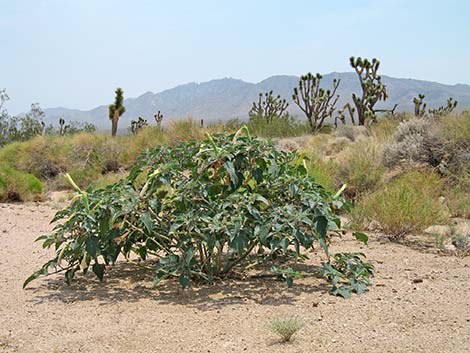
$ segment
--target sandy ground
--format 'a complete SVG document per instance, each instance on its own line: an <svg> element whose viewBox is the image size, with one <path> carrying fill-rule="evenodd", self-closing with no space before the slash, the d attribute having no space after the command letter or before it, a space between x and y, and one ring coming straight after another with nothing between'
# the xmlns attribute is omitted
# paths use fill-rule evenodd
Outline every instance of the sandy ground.
<svg viewBox="0 0 470 353"><path fill-rule="evenodd" d="M49 258L50 254L32 240L52 229L48 222L55 211L46 204L32 205L0 205L0 352L364 352L470 352L470 257L461 258L422 252L402 245L372 240L368 248L361 249L376 266L376 278L368 293L346 300L328 295L328 285L319 278L307 278L297 281L292 289L287 289L283 283L264 280L229 281L208 287L195 288L182 292L172 281L156 288L151 287L152 271L143 269L132 262L118 264L102 284L91 278L81 278L69 288L59 274L35 281L26 291L20 287L25 278ZM303 318L305 325L291 343L281 344L265 327L273 317L295 315ZM356 242L346 238L337 242L334 249L344 251L357 251L360 247Z"/></svg>

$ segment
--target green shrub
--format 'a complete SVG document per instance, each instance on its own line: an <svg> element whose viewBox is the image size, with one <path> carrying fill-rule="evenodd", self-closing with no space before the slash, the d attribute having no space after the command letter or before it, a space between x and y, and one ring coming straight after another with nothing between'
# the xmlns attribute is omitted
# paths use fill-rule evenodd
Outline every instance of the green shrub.
<svg viewBox="0 0 470 353"><path fill-rule="evenodd" d="M102 280L107 265L114 263L121 253L126 259L133 253L143 260L155 255L159 260L155 283L169 277L177 277L182 287L187 287L192 280L209 283L232 274L234 270L244 271L257 265L281 266L291 259L299 261L306 257L304 253L316 243L323 249L327 260L330 256L328 246L331 235L339 232L340 222L338 215L342 202L337 197L327 192L307 173L303 158L297 154L280 151L269 141L251 138L247 129L243 128L235 134L208 136L206 140L182 143L170 148L162 146L144 152L128 177L103 189L83 191L76 187L78 194L70 206L56 214L54 221L68 219L54 228L52 234L41 237L44 247L55 246L56 255L28 279L25 284L62 262L67 281L71 281L77 271L92 271ZM281 267L288 285L292 285L293 272Z"/></svg>
<svg viewBox="0 0 470 353"><path fill-rule="evenodd" d="M29 201L34 199L42 193L43 189L43 185L36 177L30 174L15 170L4 164L0 164L0 201Z"/></svg>
<svg viewBox="0 0 470 353"><path fill-rule="evenodd" d="M355 206L352 211L352 216L353 224L360 227L373 220L379 222L384 232L389 235L396 236L400 236L410 232L422 230L431 225L447 221L447 217L445 207L439 199L442 188L442 180L434 173L417 171L413 171L402 175L376 191L364 196Z"/></svg>

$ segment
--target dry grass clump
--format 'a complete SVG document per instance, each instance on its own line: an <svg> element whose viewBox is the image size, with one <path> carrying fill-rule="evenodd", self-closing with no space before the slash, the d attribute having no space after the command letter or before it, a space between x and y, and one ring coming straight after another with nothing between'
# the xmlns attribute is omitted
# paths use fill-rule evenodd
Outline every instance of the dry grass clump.
<svg viewBox="0 0 470 353"><path fill-rule="evenodd" d="M376 189L381 182L385 169L382 163L383 145L378 142L372 137L367 139L362 139L350 145L340 154L336 160L338 167L336 175L337 180L343 183L347 184L346 196L352 199L356 199L359 195Z"/></svg>
<svg viewBox="0 0 470 353"><path fill-rule="evenodd" d="M454 176L453 180L450 181L447 189L445 195L446 202L453 217L470 218L470 171L468 171L459 176Z"/></svg>
<svg viewBox="0 0 470 353"><path fill-rule="evenodd" d="M367 128L364 126L346 125L342 125L338 127L334 133L335 136L340 137L344 137L348 139L353 142L361 138L369 136L369 132Z"/></svg>
<svg viewBox="0 0 470 353"><path fill-rule="evenodd" d="M360 228L372 221L378 222L385 233L389 235L397 237L415 231L420 231L431 225L447 222L448 216L446 209L440 198L443 186L442 180L436 173L425 171L413 171L403 174L381 188L366 195L358 202L352 212L353 223Z"/></svg>
<svg viewBox="0 0 470 353"><path fill-rule="evenodd" d="M287 342L291 340L294 334L295 334L304 326L303 322L300 318L296 317L288 317L286 318L276 318L271 321L268 326L269 330L279 336L282 342Z"/></svg>
<svg viewBox="0 0 470 353"><path fill-rule="evenodd" d="M0 163L0 201L29 201L37 199L42 193L43 189L43 185L40 180L33 175L12 169L4 163Z"/></svg>

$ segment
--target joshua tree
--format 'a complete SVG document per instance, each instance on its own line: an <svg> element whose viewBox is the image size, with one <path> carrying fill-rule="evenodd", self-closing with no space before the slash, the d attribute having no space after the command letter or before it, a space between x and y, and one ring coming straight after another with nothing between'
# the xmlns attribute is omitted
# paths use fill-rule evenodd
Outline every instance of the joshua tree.
<svg viewBox="0 0 470 353"><path fill-rule="evenodd" d="M133 134L137 134L140 130L148 126L148 121L145 119L141 117L139 117L138 120L132 120L130 129Z"/></svg>
<svg viewBox="0 0 470 353"><path fill-rule="evenodd" d="M109 105L109 117L112 122L112 137L116 136L118 124L118 121L121 115L125 112L125 108L123 104L123 92L121 88L117 88L115 92L116 95L114 104Z"/></svg>
<svg viewBox="0 0 470 353"><path fill-rule="evenodd" d="M289 104L283 99L279 96L273 96L273 90L264 94L260 92L258 102L254 102L251 109L249 113L250 119L256 119L258 118L265 119L268 124L276 117L282 117L288 114L286 110Z"/></svg>
<svg viewBox="0 0 470 353"><path fill-rule="evenodd" d="M69 125L65 125L65 119L61 118L59 120L59 133L61 136L65 135L65 134L68 130L70 126Z"/></svg>
<svg viewBox="0 0 470 353"><path fill-rule="evenodd" d="M414 107L415 105L414 112L416 117L421 117L425 116L426 110L426 105L428 104L424 103L425 94L419 94L418 97L414 97L413 99Z"/></svg>
<svg viewBox="0 0 470 353"><path fill-rule="evenodd" d="M388 97L385 85L381 82L381 77L378 73L380 62L376 58L372 58L372 62L367 59L351 57L350 62L351 65L355 70L359 78L362 90L362 96L360 97L353 93L352 97L355 107L354 109L348 102L339 112L339 120L345 121L344 111L347 109L353 123L355 125L354 113L357 113L359 125L367 125L369 121L376 121L376 112L378 111L373 108L379 100L385 101ZM397 106L397 105L391 110L379 110L382 111L388 111L393 113Z"/></svg>
<svg viewBox="0 0 470 353"><path fill-rule="evenodd" d="M321 129L326 118L331 117L335 110L335 106L340 96L335 94L341 81L339 80L333 79L333 90L326 90L320 87L322 75L318 73L315 75L309 73L300 77L298 88L294 88L294 93L292 97L294 101L305 114L309 123L312 132L315 133Z"/></svg>
<svg viewBox="0 0 470 353"><path fill-rule="evenodd" d="M437 118L450 114L456 107L458 103L458 101L454 100L451 96L447 101L447 105L445 106L441 106L436 109L430 109L429 112L430 113L432 117Z"/></svg>
<svg viewBox="0 0 470 353"><path fill-rule="evenodd" d="M163 116L159 110L154 116L154 118L158 127L161 127L161 123L163 119Z"/></svg>

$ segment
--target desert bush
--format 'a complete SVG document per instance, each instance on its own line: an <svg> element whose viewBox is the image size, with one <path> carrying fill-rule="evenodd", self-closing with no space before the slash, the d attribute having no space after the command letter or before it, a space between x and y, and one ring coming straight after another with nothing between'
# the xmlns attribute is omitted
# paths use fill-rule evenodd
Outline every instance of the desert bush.
<svg viewBox="0 0 470 353"><path fill-rule="evenodd" d="M414 231L420 231L431 225L447 221L447 213L444 205L439 199L442 189L442 179L436 174L431 172L421 171L412 171L404 174L387 184L382 186L382 188L366 195L358 201L351 213L353 223L358 227L362 227L372 221L377 221L381 226L383 231L387 234L396 237L401 236Z"/></svg>
<svg viewBox="0 0 470 353"><path fill-rule="evenodd" d="M285 317L281 317L273 319L269 324L268 328L271 332L279 336L282 342L286 342L290 341L295 334L304 326L303 322L300 318L296 317L291 317L283 318Z"/></svg>
<svg viewBox="0 0 470 353"><path fill-rule="evenodd" d="M442 140L439 137L432 124L429 120L422 118L415 118L408 121L400 123L394 135L394 142L385 146L384 151L384 162L386 166L391 167L398 165L411 165L422 164L437 167L444 161L444 149Z"/></svg>
<svg viewBox="0 0 470 353"><path fill-rule="evenodd" d="M141 260L153 255L159 258L155 283L169 277L177 277L182 287L187 287L191 280L210 282L229 275L236 268L242 271L254 265L270 264L282 268L289 259L301 260L306 257L303 252L318 242L329 260L328 242L332 234L339 232L340 222L337 214L343 203L338 197L327 192L308 174L303 160L298 154L279 151L273 144L265 140L252 139L245 128L246 136L241 136L243 130L231 135L220 134L198 142L181 143L171 148L160 146L144 152L128 177L103 189L83 191L76 187L78 194L69 207L57 213L53 221L66 220L55 227L52 234L40 237L44 247L54 246L57 254L29 279L24 284L60 265L64 270L68 283L81 268L85 273L90 269L102 280L107 265L114 263L120 253L127 259L134 252ZM292 285L292 278L286 277L287 284Z"/></svg>
<svg viewBox="0 0 470 353"><path fill-rule="evenodd" d="M359 195L376 189L381 182L385 169L382 163L382 153L383 146L374 139L362 139L350 145L338 156L337 161L338 165L336 175L337 180L343 183L347 184L346 196L352 199L356 199Z"/></svg>
<svg viewBox="0 0 470 353"><path fill-rule="evenodd" d="M0 165L0 201L29 201L38 197L43 192L43 185L36 177L30 174L15 170L2 162Z"/></svg>

